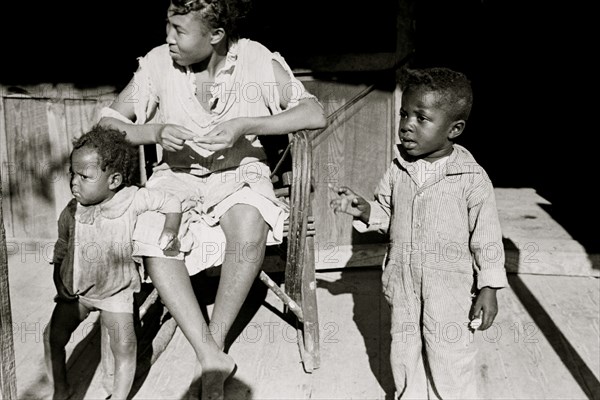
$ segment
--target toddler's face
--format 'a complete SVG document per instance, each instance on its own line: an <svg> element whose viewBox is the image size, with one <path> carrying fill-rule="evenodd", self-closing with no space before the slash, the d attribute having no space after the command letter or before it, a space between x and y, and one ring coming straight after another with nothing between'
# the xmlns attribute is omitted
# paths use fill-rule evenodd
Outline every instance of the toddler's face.
<svg viewBox="0 0 600 400"><path fill-rule="evenodd" d="M205 60L211 55L213 50L211 43L212 36L210 30L202 21L198 15L193 12L182 15L173 13L172 7L168 9L167 28L167 42L169 46L169 54L176 63L181 66L188 66Z"/></svg>
<svg viewBox="0 0 600 400"><path fill-rule="evenodd" d="M455 121L449 119L447 114L438 104L439 97L437 93L420 88L406 90L402 96L400 115L399 138L402 146L409 155L418 158L423 158L429 161L433 161L451 153L452 149L452 142L448 139Z"/></svg>
<svg viewBox="0 0 600 400"><path fill-rule="evenodd" d="M97 152L93 149L84 147L74 150L71 156L71 190L73 195L78 202L83 205L88 206L102 203L113 197L114 193L109 187L111 176L109 171L102 171Z"/></svg>

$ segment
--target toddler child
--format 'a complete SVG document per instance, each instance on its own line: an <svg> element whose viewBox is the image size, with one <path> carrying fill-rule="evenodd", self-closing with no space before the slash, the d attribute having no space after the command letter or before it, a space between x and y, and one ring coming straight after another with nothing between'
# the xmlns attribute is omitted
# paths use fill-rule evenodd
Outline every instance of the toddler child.
<svg viewBox="0 0 600 400"><path fill-rule="evenodd" d="M54 399L65 399L72 395L72 390L67 381L65 347L75 329L93 311L99 311L102 326L108 329L115 365L112 399L125 399L131 389L135 373L137 344L135 336L133 318L134 293L141 289L141 281L137 264L132 257L132 235L138 215L148 210L155 210L165 214L165 222L158 242L164 251L177 250L178 242L177 235L181 217L181 204L174 196L160 191L136 187L134 183L138 167L136 150L120 131L96 126L75 141L70 157L71 190L74 197L63 210L58 221L58 236L53 255L54 272L53 277L57 292L55 299L56 304L49 323L44 332L45 355L47 367L54 386Z"/></svg>

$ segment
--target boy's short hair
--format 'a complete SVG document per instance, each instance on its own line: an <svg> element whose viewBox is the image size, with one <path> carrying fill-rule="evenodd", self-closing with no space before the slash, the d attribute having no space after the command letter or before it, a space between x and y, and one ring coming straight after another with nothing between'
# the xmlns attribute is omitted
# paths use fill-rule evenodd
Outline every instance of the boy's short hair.
<svg viewBox="0 0 600 400"><path fill-rule="evenodd" d="M138 150L126 137L126 133L113 128L103 127L96 125L92 129L73 141L73 151L84 147L93 148L98 154L100 165L103 171L109 170L112 172L117 172L121 174L123 178L123 186L130 186L135 185L138 181Z"/></svg>
<svg viewBox="0 0 600 400"><path fill-rule="evenodd" d="M418 69L406 68L401 71L399 77L399 83L403 91L413 88L420 87L439 93L440 97L438 104L448 112L452 118L457 119L467 120L471 111L473 100L473 96L471 84L469 80L463 73L442 67L434 67Z"/></svg>

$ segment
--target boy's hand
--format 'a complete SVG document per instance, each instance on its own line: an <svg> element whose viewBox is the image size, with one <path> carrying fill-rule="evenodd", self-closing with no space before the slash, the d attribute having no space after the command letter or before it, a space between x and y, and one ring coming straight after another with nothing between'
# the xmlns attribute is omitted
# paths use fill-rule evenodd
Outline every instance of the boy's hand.
<svg viewBox="0 0 600 400"><path fill-rule="evenodd" d="M498 308L496 294L497 289L487 287L482 288L477 296L470 313L469 317L470 321L476 318L481 318L481 325L475 329L484 330L488 329L492 324L498 312Z"/></svg>
<svg viewBox="0 0 600 400"><path fill-rule="evenodd" d="M166 255L171 256L178 255L180 247L180 243L177 237L177 232L174 230L168 228L164 228L159 238L159 246L163 251Z"/></svg>
<svg viewBox="0 0 600 400"><path fill-rule="evenodd" d="M335 187L329 183L329 188L340 197L331 201L329 207L333 209L334 213L343 212L363 221L367 224L370 216L370 204L363 198L354 193L352 190L345 186Z"/></svg>

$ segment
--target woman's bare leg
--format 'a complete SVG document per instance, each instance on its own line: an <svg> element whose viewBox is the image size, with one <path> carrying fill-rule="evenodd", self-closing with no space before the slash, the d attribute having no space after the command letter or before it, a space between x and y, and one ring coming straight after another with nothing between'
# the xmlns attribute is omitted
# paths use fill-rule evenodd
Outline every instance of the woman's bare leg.
<svg viewBox="0 0 600 400"><path fill-rule="evenodd" d="M163 302L192 346L202 367L202 400L222 400L224 382L233 370L235 365L234 360L222 351L214 340L209 330L193 290L188 273L183 261L163 258L147 257L144 262L145 267Z"/></svg>
<svg viewBox="0 0 600 400"><path fill-rule="evenodd" d="M265 254L268 226L257 209L252 206L244 204L237 204L229 209L220 219L220 224L226 236L226 250L210 324L216 344L222 349L227 335L243 304L261 268Z"/></svg>

